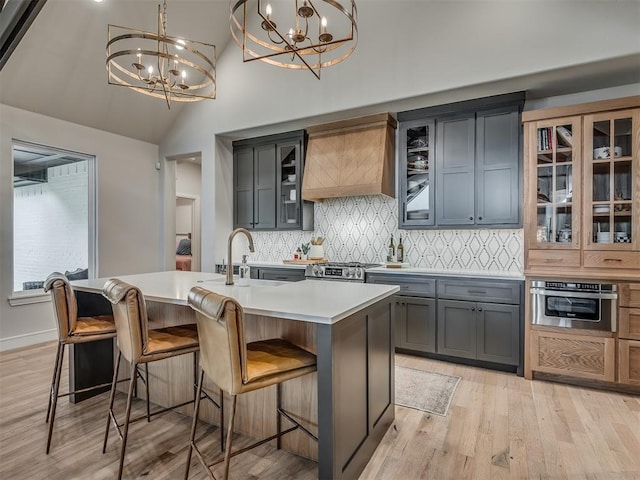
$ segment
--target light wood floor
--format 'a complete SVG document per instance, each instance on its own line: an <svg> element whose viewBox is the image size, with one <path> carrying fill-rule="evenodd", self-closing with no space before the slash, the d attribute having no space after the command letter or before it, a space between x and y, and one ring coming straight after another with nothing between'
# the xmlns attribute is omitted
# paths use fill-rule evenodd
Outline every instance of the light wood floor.
<svg viewBox="0 0 640 480"><path fill-rule="evenodd" d="M447 418L396 406L396 429L390 429L362 475L361 479L538 479L640 479L640 398L631 396L538 381L530 382L513 375L408 356L397 355L397 364L462 377ZM48 343L0 354L0 478L4 480L112 479L117 471L119 443L112 429L106 455L101 453L107 393L75 406L62 399L58 407L51 454L45 456L47 392L55 353L55 343ZM151 425L143 421L133 424L130 430L124 478L157 480L182 478L190 423L187 416L170 413L153 418ZM271 446L263 446L232 460L232 479L314 479L317 474L316 463L276 450ZM199 435L213 457L218 452L217 429L201 427ZM190 479L206 478L199 464L193 460ZM119 393L117 408L124 409L124 395ZM135 409L142 413L143 403L138 402ZM239 447L247 439L236 440Z"/></svg>

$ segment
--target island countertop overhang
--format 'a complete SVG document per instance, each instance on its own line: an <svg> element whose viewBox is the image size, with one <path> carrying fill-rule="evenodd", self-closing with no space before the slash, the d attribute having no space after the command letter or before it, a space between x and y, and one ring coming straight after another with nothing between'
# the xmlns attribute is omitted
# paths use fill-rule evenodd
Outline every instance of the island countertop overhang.
<svg viewBox="0 0 640 480"><path fill-rule="evenodd" d="M224 275L202 272L167 271L141 274L115 276L71 282L75 290L92 293L101 293L105 282L110 278L118 278L139 288L147 300L178 305L187 305L188 292L195 285L235 299L242 305L245 313L322 324L333 324L381 300L391 296L400 291L398 286L349 282L310 280L277 284L268 282L252 281L252 286L224 285Z"/></svg>

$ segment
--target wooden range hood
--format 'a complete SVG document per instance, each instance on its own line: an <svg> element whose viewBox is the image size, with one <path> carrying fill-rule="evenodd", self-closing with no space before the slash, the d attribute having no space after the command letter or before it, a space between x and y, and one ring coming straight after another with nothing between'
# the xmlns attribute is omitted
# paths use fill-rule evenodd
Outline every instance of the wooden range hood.
<svg viewBox="0 0 640 480"><path fill-rule="evenodd" d="M320 201L326 198L380 194L395 197L395 131L397 122L389 113L371 115L307 128L308 142L302 188L302 196L303 200Z"/></svg>

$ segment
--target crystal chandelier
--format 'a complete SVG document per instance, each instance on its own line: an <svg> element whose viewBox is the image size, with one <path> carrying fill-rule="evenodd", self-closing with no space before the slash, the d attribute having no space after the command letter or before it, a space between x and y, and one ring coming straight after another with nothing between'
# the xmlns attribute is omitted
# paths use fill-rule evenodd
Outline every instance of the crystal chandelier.
<svg viewBox="0 0 640 480"><path fill-rule="evenodd" d="M280 67L294 69L308 69L319 79L322 68L334 65L349 57L357 45L357 10L354 0L273 0L236 0L232 0L231 13L231 32L235 42L243 49L243 62L258 60ZM284 26L284 30L279 30L279 26Z"/></svg>
<svg viewBox="0 0 640 480"><path fill-rule="evenodd" d="M167 16L167 5L166 0L162 6L158 5L158 33L154 33L108 24L107 58L106 63L109 84L123 86L152 97L164 98L170 110L172 101L181 102L190 102L216 98L215 63L215 46L182 38L168 36L166 32Z"/></svg>

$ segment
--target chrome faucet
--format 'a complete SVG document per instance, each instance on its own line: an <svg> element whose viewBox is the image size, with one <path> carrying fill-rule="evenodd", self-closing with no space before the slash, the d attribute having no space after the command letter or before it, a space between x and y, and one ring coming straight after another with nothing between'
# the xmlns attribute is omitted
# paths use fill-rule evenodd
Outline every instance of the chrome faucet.
<svg viewBox="0 0 640 480"><path fill-rule="evenodd" d="M249 243L249 248L250 252L254 253L254 246L253 239L250 233L247 229L243 228L236 228L230 233L228 240L228 247L227 254L228 262L226 276L226 285L234 285L233 276L233 271L232 248L232 241L236 234L241 233L245 234L247 236Z"/></svg>

